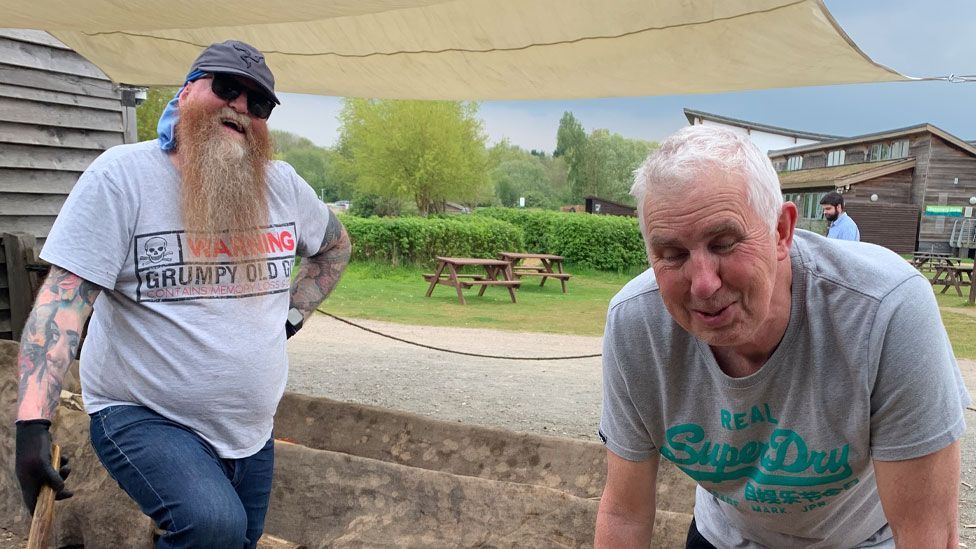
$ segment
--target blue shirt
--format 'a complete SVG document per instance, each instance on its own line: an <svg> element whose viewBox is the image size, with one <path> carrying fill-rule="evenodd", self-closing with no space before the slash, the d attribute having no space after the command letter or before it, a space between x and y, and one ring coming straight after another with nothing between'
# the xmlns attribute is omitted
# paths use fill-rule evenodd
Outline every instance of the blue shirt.
<svg viewBox="0 0 976 549"><path fill-rule="evenodd" d="M843 211L834 222L830 225L827 236L829 238L844 240L859 241L860 237L859 230L855 222Z"/></svg>

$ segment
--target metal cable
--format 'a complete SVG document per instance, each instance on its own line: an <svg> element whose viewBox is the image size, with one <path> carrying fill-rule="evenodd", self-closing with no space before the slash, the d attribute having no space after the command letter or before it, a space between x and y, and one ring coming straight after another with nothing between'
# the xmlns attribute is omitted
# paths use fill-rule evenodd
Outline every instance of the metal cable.
<svg viewBox="0 0 976 549"><path fill-rule="evenodd" d="M569 356L549 357L524 357L481 354L454 350L432 346L411 341L377 331L358 324L325 311L321 309L315 309L319 312L334 319L365 331L371 333L397 341L415 346L447 353L483 358L511 360L533 360L542 361L565 360L591 358L600 357L602 353L596 354Z"/></svg>

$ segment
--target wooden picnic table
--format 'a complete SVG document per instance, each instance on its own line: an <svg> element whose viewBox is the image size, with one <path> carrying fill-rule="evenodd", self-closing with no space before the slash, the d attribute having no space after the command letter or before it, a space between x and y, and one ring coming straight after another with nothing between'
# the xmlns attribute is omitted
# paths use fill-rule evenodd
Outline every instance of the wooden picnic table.
<svg viewBox="0 0 976 549"><path fill-rule="evenodd" d="M541 277L540 287L544 286L547 278L554 278L560 281L563 293L566 293L566 282L572 276L564 272L562 266L565 257L559 255L511 252L500 252L499 257L504 260L511 262L513 275L518 278L525 276L537 276ZM524 260L538 260L542 266L526 265Z"/></svg>
<svg viewBox="0 0 976 549"><path fill-rule="evenodd" d="M972 285L973 287L973 265L966 265L946 263L935 265L935 273L931 281L933 286L943 285L940 293L944 294L950 287L954 287L957 292L958 296L963 297L961 286L970 286L970 301L973 297Z"/></svg>
<svg viewBox="0 0 976 549"><path fill-rule="evenodd" d="M940 264L959 264L958 258L953 258L951 254L942 252L927 252L917 251L912 254L910 262L915 268L921 270L925 267L929 270Z"/></svg>
<svg viewBox="0 0 976 549"><path fill-rule="evenodd" d="M509 292L512 302L516 303L515 290L521 283L513 277L510 261L494 259L445 257L437 256L438 264L434 273L424 274L423 278L431 284L426 293L426 297L430 297L435 287L439 284L455 287L460 304L465 305L462 289L467 289L473 286L481 286L478 295L482 296L488 286L498 286L505 287ZM479 266L485 269L485 275L475 274L459 274L458 269L467 266Z"/></svg>

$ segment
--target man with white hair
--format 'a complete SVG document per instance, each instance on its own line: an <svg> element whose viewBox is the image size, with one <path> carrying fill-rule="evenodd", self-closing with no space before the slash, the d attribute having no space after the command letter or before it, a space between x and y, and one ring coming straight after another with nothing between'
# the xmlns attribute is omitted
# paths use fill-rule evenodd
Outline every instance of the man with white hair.
<svg viewBox="0 0 976 549"><path fill-rule="evenodd" d="M159 120L159 140L111 148L94 161L80 178L59 215L40 255L53 265L25 327L19 355L20 388L17 418L16 469L27 507L32 513L41 485L51 485L59 499L72 495L63 485L68 469L51 463L49 426L59 400L62 379L79 345L82 326L94 306L80 365L82 393L91 421L91 443L109 473L162 531L158 547L254 547L261 536L270 495L274 452L271 423L287 377L286 342L334 288L349 259L351 247L344 227L289 165L271 160L272 149L266 120L277 103L273 76L260 52L244 42L228 41L206 47L191 67L185 83ZM292 282L292 270L298 256L305 258Z"/></svg>
<svg viewBox="0 0 976 549"><path fill-rule="evenodd" d="M686 547L894 547L955 547L963 410L969 403L929 282L895 253L869 244L856 251L796 227L797 206L783 200L776 175L767 157L742 135L710 126L690 126L669 137L638 169L633 189L651 268L626 285L610 303L604 345L604 398L600 432L608 450L608 475L597 518L596 547L647 547L653 532L657 470L661 455L699 483Z"/></svg>

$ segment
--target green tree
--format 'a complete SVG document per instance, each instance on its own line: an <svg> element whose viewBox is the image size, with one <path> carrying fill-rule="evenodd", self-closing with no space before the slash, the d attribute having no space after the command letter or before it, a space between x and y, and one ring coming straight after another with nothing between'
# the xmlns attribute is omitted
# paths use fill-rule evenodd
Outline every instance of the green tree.
<svg viewBox="0 0 976 549"><path fill-rule="evenodd" d="M270 130L275 155L282 154L294 149L301 149L318 148L312 141L304 137L282 130Z"/></svg>
<svg viewBox="0 0 976 549"><path fill-rule="evenodd" d="M355 184L359 193L413 201L421 215L442 211L446 200L474 204L488 185L485 137L481 122L476 116L478 103L453 101L418 101L346 99L340 118L340 149L347 166L355 176Z"/></svg>
<svg viewBox="0 0 976 549"><path fill-rule="evenodd" d="M586 141L586 132L581 124L570 111L565 111L560 121L557 131L557 143L556 148L553 154L554 157L567 156L571 159L574 154L581 150Z"/></svg>
<svg viewBox="0 0 976 549"><path fill-rule="evenodd" d="M633 179L633 172L657 144L637 139L629 139L605 129L599 129L593 131L587 139L582 151L579 155L575 173L570 168L570 181L574 198L580 200L586 196L593 195L607 199L629 204L633 202L629 192Z"/></svg>
<svg viewBox="0 0 976 549"><path fill-rule="evenodd" d="M535 150L527 151L509 143L507 139L503 139L490 148L488 152L491 179L494 187L497 200L496 204L513 207L518 205L520 196L526 198L526 207L557 208L568 200L567 171L565 157L548 157L545 153Z"/></svg>
<svg viewBox="0 0 976 549"><path fill-rule="evenodd" d="M147 89L147 98L136 108L137 130L137 136L139 141L145 141L157 138L157 127L159 119L168 102L174 97L179 88L173 87L155 87Z"/></svg>

